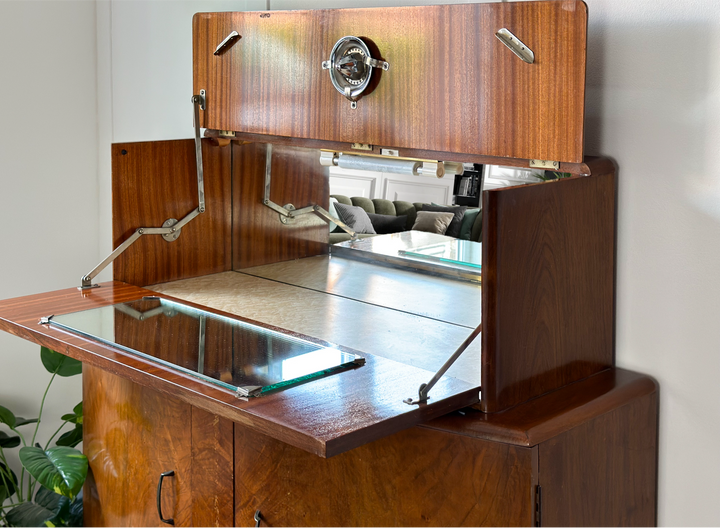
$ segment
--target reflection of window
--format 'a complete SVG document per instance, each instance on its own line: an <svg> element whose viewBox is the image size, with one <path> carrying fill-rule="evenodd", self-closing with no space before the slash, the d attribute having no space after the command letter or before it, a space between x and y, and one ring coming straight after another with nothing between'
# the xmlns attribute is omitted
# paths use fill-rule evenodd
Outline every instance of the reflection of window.
<svg viewBox="0 0 720 528"><path fill-rule="evenodd" d="M282 361L282 381L291 380L337 366L342 364L344 360L343 353L338 350L330 348L324 348L316 351L286 359Z"/></svg>
<svg viewBox="0 0 720 528"><path fill-rule="evenodd" d="M543 181L534 175L537 172L542 172L541 170L499 166L495 165L485 165L484 170L485 170L484 189L490 189L520 185L530 183Z"/></svg>

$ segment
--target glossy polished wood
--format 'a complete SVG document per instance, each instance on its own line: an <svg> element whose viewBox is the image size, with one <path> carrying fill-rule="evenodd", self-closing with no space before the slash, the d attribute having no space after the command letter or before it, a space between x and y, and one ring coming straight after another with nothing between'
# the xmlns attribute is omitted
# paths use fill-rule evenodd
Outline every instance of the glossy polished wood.
<svg viewBox="0 0 720 528"><path fill-rule="evenodd" d="M371 151L359 150L353 147L353 143L328 140L320 140L279 136L272 135L222 131L206 129L204 135L216 141L220 141L224 144L229 141L237 141L243 143L265 143L269 142L275 145L283 145L301 148L322 149L353 154L369 154L382 155L382 150L387 147L379 145L370 145ZM464 153L445 152L412 148L397 148L399 157L415 159L452 161L526 168L531 168L530 159L510 158ZM560 162L558 171L577 175L589 175L593 173L590 166L594 157L586 155L580 163Z"/></svg>
<svg viewBox="0 0 720 528"><path fill-rule="evenodd" d="M144 235L113 262L113 278L140 286L223 271L231 269L231 232L230 149L211 145L211 140L203 140L203 156L206 211L182 228L181 236L173 242L167 242L159 235ZM180 220L198 207L198 197L194 140L177 140L136 143L121 143L112 145L113 247L120 246L138 227L160 227L170 218Z"/></svg>
<svg viewBox="0 0 720 528"><path fill-rule="evenodd" d="M192 526L234 526L234 503L232 490L234 485L234 441L233 422L193 406L192 411Z"/></svg>
<svg viewBox="0 0 720 528"><path fill-rule="evenodd" d="M630 401L643 398L658 393L657 383L648 376L623 369L609 368L588 378L501 412L493 413L484 413L475 408L465 409L461 413L452 413L424 424L419 427L436 429L477 438L524 446L535 446L612 411Z"/></svg>
<svg viewBox="0 0 720 528"><path fill-rule="evenodd" d="M164 479L162 491L162 511L165 518L173 518L176 526L190 526L192 518L191 425L192 406L89 365L85 363L83 372L84 452L89 461L90 470L84 493L84 525L89 526L167 526L160 521L156 505L156 491L160 474L172 470L175 475Z"/></svg>
<svg viewBox="0 0 720 528"><path fill-rule="evenodd" d="M177 397L183 401L320 456L329 457L477 402L479 398L477 386L446 376L433 388L433 397L427 404L410 406L404 403L404 399L416 396L420 384L427 382L434 373L365 353L366 365L282 391L246 401L239 399L229 390L222 389L118 349L38 323L40 317L77 311L141 298L152 293L148 290L116 282L105 283L99 288L83 292L73 289L7 300L0 302L0 329L45 346L91 365L97 366L142 385ZM316 343L327 344L321 340L289 333ZM204 308L211 312L227 315L209 308ZM341 350L352 350L334 344Z"/></svg>
<svg viewBox="0 0 720 528"><path fill-rule="evenodd" d="M266 526L532 526L534 517L534 489L537 476L537 448L525 448L475 439L433 430L414 428L363 446L328 460L324 460L236 425L236 521L238 526L253 526L253 514L259 508Z"/></svg>
<svg viewBox="0 0 720 528"><path fill-rule="evenodd" d="M483 223L482 304L483 322L482 345L482 410L494 413L589 376L614 364L615 197L615 175L613 171L588 177L485 191L483 198ZM598 168L609 168L607 163L598 163Z"/></svg>
<svg viewBox="0 0 720 528"><path fill-rule="evenodd" d="M232 167L233 189L233 270L247 267L307 257L327 253L328 224L313 214L306 214L283 225L278 213L264 205L265 180L267 147L263 144L240 144L234 141L232 145L233 161ZM329 199L328 169L319 164L319 150L279 146L274 146L271 155L271 185L270 200L281 206L291 204L297 209L312 205L320 205L327 210Z"/></svg>
<svg viewBox="0 0 720 528"><path fill-rule="evenodd" d="M529 2L359 9L225 13L198 13L193 20L194 93L207 90L207 109L202 116L204 128L307 139L365 143L390 147L513 158L550 160L578 163L582 162L585 79L587 8L582 1L566 0L555 2ZM336 41L346 35L362 36L378 50L379 57L391 63L388 71L374 70L375 91L361 98L355 110L333 86L326 71L321 68ZM494 36L500 28L507 28L535 52L535 62L529 65L518 58ZM243 37L221 55L213 55L217 45L233 30Z"/></svg>

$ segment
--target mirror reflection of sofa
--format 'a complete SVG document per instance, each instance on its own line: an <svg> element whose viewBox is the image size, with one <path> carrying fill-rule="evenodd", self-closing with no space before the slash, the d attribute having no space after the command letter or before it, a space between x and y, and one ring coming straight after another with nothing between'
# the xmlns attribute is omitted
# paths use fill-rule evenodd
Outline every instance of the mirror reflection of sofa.
<svg viewBox="0 0 720 528"><path fill-rule="evenodd" d="M481 243L482 231L482 219L481 208L467 208L463 206L439 206L435 204L415 203L403 201L392 201L384 199L370 199L362 197L349 197L341 195L331 195L329 211L335 217L345 220L336 207L336 203L348 206L359 207L366 212L377 233L359 233L357 238L364 238L392 232L406 231L417 227L418 213L423 211L436 215L441 215L445 212L452 212L455 218L444 232L437 233ZM351 236L338 227L331 225L329 243L334 244L349 240ZM405 222L394 221L394 217L406 216Z"/></svg>

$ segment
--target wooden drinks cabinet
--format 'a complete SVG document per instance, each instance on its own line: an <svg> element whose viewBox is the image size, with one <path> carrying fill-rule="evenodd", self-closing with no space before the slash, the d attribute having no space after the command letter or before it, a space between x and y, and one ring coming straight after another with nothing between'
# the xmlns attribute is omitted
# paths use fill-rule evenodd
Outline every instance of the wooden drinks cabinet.
<svg viewBox="0 0 720 528"><path fill-rule="evenodd" d="M587 9L583 1L553 1L362 9L197 14L193 20L195 129L206 128L204 139L113 144L113 246L128 246L115 258L112 283L0 301L0 328L83 361L84 447L91 469L85 488L85 525L375 525L379 526L530 525L653 525L656 521L658 387L652 378L615 367L616 169L610 159L583 157L583 137ZM472 279L407 268L328 246L328 225L320 218L329 205L328 168L318 158L361 155L385 163L389 149L395 158L440 171L445 161L551 168L570 177L482 192L482 267ZM338 369L328 367L265 387L236 384L241 376L269 376L268 349L278 365L290 342L356 359ZM423 398L419 390L456 350L464 352ZM67 321L91 310L99 332L73 331Z"/></svg>

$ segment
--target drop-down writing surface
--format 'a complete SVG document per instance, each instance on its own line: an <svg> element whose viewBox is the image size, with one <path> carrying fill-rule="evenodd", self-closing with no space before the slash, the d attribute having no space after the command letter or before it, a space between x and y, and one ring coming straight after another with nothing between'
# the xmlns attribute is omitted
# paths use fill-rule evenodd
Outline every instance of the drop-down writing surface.
<svg viewBox="0 0 720 528"><path fill-rule="evenodd" d="M402 399L416 396L419 385L428 381L434 372L364 353L367 361L365 365L308 383L256 398L240 399L230 390L223 389L112 346L38 322L41 318L137 300L154 293L149 290L118 282L110 282L90 291L80 292L76 288L0 301L0 329L7 331L146 386L177 397L202 409L230 419L254 430L323 457L332 456L479 401L479 386L446 376L435 387L427 404L409 406ZM327 346L326 342L292 332L285 333ZM260 325L271 330L283 331L269 325ZM338 344L338 349L349 352L353 351ZM207 309L214 314L226 315L216 310ZM248 321L241 317L231 317L235 320Z"/></svg>

